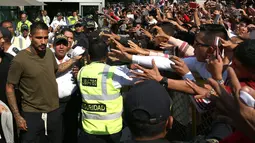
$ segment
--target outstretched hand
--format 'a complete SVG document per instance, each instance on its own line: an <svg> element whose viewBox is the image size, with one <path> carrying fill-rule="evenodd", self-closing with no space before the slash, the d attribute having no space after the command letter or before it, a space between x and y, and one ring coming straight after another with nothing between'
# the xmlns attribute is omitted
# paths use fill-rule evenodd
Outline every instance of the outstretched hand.
<svg viewBox="0 0 255 143"><path fill-rule="evenodd" d="M143 71L143 73L137 72L132 70L131 73L132 73L136 76L132 76L135 78L148 79L150 79L155 80L159 82L160 81L161 81L163 77L161 75L155 63L154 58L152 61L152 67L151 69L147 69L137 64L134 65L136 69L138 69L142 71Z"/></svg>
<svg viewBox="0 0 255 143"><path fill-rule="evenodd" d="M132 61L132 55L128 54L127 52L114 49L111 49L111 52L108 53L108 58L109 58L114 61L117 61L130 62Z"/></svg>
<svg viewBox="0 0 255 143"><path fill-rule="evenodd" d="M157 37L162 37L168 39L171 37L165 33L162 28L158 26L155 26L151 29L156 29L157 31Z"/></svg>
<svg viewBox="0 0 255 143"><path fill-rule="evenodd" d="M220 106L224 108L219 110L223 110L226 115L233 119L234 124L238 130L242 131L244 133L252 139L255 139L254 135L255 133L255 121L254 119L255 115L255 111L254 109L255 107L251 107L246 104L240 96L243 91L247 93L251 96L251 98L255 99L255 92L252 88L247 86L243 87L241 87L240 83L234 71L230 66L227 70L229 76L231 87L232 94L228 93L225 88L224 85L218 83L213 79L208 79L209 82L211 86L212 86L219 96L219 102L220 100L222 106Z"/></svg>
<svg viewBox="0 0 255 143"><path fill-rule="evenodd" d="M134 41L129 40L128 43L130 47L135 53L136 54L145 55L149 55L149 53L150 52L146 51L133 42Z"/></svg>

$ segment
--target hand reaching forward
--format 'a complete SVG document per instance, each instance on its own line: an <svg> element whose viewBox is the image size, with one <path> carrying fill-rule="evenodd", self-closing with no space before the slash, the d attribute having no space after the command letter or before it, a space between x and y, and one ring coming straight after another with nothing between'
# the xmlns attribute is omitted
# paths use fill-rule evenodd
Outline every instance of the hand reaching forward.
<svg viewBox="0 0 255 143"><path fill-rule="evenodd" d="M146 51L133 42L134 41L129 40L128 43L130 47L136 54L145 55L149 55L149 53L150 52Z"/></svg>
<svg viewBox="0 0 255 143"><path fill-rule="evenodd" d="M254 140L255 140L255 135L254 137L255 131L255 108L253 103L253 107L247 105L241 97L242 92L247 92L250 96L251 100L255 101L255 92L252 88L247 86L241 87L241 86L237 77L234 71L230 66L228 69L227 69L231 85L232 94L229 93L225 90L224 85L222 85L218 83L214 80L209 78L209 82L219 96L219 99L224 108L223 109L227 116L228 116L233 119L234 124L238 130L242 132L249 137Z"/></svg>
<svg viewBox="0 0 255 143"><path fill-rule="evenodd" d="M174 56L169 59L171 60L176 64L171 64L172 69L176 71L175 72L181 76L183 76L189 72L190 72L190 71L185 62L180 58L176 56Z"/></svg>
<svg viewBox="0 0 255 143"><path fill-rule="evenodd" d="M132 70L131 73L132 73L136 76L134 76L135 78L148 79L155 80L159 82L160 81L161 81L163 77L161 75L155 63L154 58L152 61L152 69L147 69L141 66L136 64L133 66L137 67L135 68L140 70L144 72L143 73L137 72Z"/></svg>

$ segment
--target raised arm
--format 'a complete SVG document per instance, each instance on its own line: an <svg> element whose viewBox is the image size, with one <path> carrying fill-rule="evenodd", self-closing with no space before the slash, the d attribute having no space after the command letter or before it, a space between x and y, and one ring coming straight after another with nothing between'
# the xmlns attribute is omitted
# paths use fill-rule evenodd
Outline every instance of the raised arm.
<svg viewBox="0 0 255 143"><path fill-rule="evenodd" d="M83 56L77 56L73 58L72 58L66 62L63 63L58 65L58 69L56 73L56 75L57 77L68 70L68 69L72 68L72 67L74 64L75 63Z"/></svg>
<svg viewBox="0 0 255 143"><path fill-rule="evenodd" d="M194 12L194 17L195 23L197 27L200 27L201 23L200 24L200 19L198 15L198 11L199 12L197 8L196 8Z"/></svg>
<svg viewBox="0 0 255 143"><path fill-rule="evenodd" d="M194 90L187 85L185 80L181 80L167 79L165 76L163 79L163 77L160 73L156 65L154 60L152 60L152 69L147 69L142 67L138 65L135 65L137 69L138 69L144 72L143 73L132 71L131 72L139 78L146 79L150 79L155 80L159 82L161 82L165 78L167 82L167 86L166 88L174 90L176 90L187 93L192 94L196 93L194 91Z"/></svg>

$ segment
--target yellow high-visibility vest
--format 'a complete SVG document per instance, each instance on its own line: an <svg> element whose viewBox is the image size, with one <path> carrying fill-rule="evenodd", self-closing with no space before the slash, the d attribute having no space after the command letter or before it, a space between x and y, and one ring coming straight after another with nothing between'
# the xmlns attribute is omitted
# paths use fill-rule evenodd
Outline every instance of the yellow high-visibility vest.
<svg viewBox="0 0 255 143"><path fill-rule="evenodd" d="M19 21L17 24L17 26L16 30L21 34L21 25L22 27L23 22ZM25 24L27 24L29 29L30 32L30 26L33 24L28 20L27 19L24 23Z"/></svg>
<svg viewBox="0 0 255 143"><path fill-rule="evenodd" d="M68 19L69 25L72 25L76 24L76 20L75 17L71 16L69 16Z"/></svg>
<svg viewBox="0 0 255 143"><path fill-rule="evenodd" d="M94 62L90 64L83 67L79 72L77 78L80 89L82 96L82 125L85 132L90 134L99 135L106 135L118 133L122 130L122 121L123 99L120 93L120 89L116 89L113 84L113 80L112 80L116 67L107 65L102 63L96 63Z"/></svg>

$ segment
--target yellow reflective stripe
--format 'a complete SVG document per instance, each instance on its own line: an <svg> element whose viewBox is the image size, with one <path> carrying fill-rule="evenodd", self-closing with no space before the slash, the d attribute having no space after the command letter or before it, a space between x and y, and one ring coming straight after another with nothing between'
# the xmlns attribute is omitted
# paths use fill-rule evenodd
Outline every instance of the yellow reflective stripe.
<svg viewBox="0 0 255 143"><path fill-rule="evenodd" d="M101 95L94 95L82 94L83 99L88 100L113 100L117 99L120 95L120 93L116 93L118 94L109 95L105 94Z"/></svg>
<svg viewBox="0 0 255 143"><path fill-rule="evenodd" d="M122 112L120 112L113 114L102 115L96 114L91 114L82 112L82 120L90 119L99 120L112 120L120 118L122 114Z"/></svg>
<svg viewBox="0 0 255 143"><path fill-rule="evenodd" d="M109 71L110 67L109 65L105 65L103 71L102 75L101 84L102 95L97 95L85 94L83 93L82 95L83 99L88 100L113 100L117 99L120 95L120 93L113 94L109 95L107 92L107 79L109 75ZM80 81L82 77L81 78L81 74L84 68L82 69L81 70L79 75L79 79L78 81L80 85Z"/></svg>
<svg viewBox="0 0 255 143"><path fill-rule="evenodd" d="M102 82L101 84L102 92L103 95L107 95L107 79L109 72L110 66L106 65L105 66L103 70L102 77L101 83Z"/></svg>

